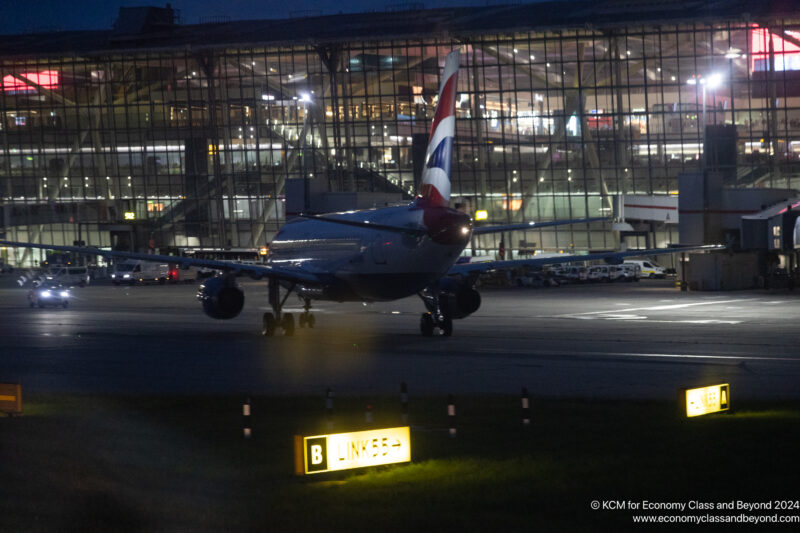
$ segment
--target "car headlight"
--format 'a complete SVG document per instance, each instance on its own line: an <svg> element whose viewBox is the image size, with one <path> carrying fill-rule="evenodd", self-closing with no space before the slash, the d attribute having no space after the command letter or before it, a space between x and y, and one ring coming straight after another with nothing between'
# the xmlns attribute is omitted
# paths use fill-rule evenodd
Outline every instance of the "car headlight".
<svg viewBox="0 0 800 533"><path fill-rule="evenodd" d="M116 278L116 274L114 273L112 273L111 276L112 279L115 279Z"/></svg>
<svg viewBox="0 0 800 533"><path fill-rule="evenodd" d="M40 296L44 298L48 298L51 296L51 292L48 290L44 290L40 292Z"/></svg>
<svg viewBox="0 0 800 533"><path fill-rule="evenodd" d="M127 279L130 278L130 274L125 274L124 273L123 278Z"/></svg>
<svg viewBox="0 0 800 533"><path fill-rule="evenodd" d="M69 292L67 291L62 291L60 294L62 298L68 298L69 296Z"/></svg>

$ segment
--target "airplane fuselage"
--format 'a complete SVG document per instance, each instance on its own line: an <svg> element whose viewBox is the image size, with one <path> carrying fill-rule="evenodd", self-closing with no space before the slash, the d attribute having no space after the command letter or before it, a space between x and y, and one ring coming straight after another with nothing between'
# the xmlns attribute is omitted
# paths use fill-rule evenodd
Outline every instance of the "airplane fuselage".
<svg viewBox="0 0 800 533"><path fill-rule="evenodd" d="M370 223L397 228L408 228L408 232L353 226L315 219L299 218L287 222L276 235L270 246L268 263L283 266L302 266L306 271L318 273L325 283L320 286L304 285L299 288L299 294L315 299L329 299L339 301L382 301L402 298L416 293L445 275L469 241L471 233L471 220L464 213L445 207L421 207L413 205L390 207L326 215L326 218L354 221L365 225Z"/></svg>

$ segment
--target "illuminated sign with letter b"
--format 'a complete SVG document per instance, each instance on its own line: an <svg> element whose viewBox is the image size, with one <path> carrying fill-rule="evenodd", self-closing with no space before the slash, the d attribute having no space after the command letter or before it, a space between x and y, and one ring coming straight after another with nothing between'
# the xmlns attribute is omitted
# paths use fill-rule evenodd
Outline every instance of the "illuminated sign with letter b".
<svg viewBox="0 0 800 533"><path fill-rule="evenodd" d="M297 474L309 474L373 466L410 461L410 427L405 427L392 428L307 437L295 436L295 466Z"/></svg>
<svg viewBox="0 0 800 533"><path fill-rule="evenodd" d="M306 439L306 464L309 472L328 471L327 458L327 437L317 437L315 438Z"/></svg>

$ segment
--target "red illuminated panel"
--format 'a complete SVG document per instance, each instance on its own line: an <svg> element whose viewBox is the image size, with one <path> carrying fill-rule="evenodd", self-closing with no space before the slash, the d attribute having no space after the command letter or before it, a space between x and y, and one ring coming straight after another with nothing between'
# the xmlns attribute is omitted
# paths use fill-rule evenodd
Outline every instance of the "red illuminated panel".
<svg viewBox="0 0 800 533"><path fill-rule="evenodd" d="M46 89L57 89L59 85L59 71L48 70L36 73L22 73L18 77L29 80L33 83ZM27 84L12 75L8 75L2 78L2 90L12 92L36 92L36 87Z"/></svg>
<svg viewBox="0 0 800 533"><path fill-rule="evenodd" d="M769 40L771 36L775 60L775 71L800 70L800 46L789 41L776 34L771 34L767 28L755 28L750 31L751 39L751 49L750 68L751 72L764 72L769 70L768 64L769 58ZM786 31L786 33L797 39L800 39L800 32Z"/></svg>

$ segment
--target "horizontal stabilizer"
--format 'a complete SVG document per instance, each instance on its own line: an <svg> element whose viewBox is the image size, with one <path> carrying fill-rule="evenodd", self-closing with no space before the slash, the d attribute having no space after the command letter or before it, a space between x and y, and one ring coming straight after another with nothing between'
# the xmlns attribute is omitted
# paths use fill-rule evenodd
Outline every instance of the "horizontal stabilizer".
<svg viewBox="0 0 800 533"><path fill-rule="evenodd" d="M380 231L387 231L408 234L416 236L423 236L427 234L427 230L423 228L405 227L394 226L379 224L368 221L357 221L339 218L334 218L320 215L300 214L299 217L305 218L338 224L358 227Z"/></svg>

